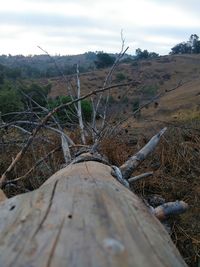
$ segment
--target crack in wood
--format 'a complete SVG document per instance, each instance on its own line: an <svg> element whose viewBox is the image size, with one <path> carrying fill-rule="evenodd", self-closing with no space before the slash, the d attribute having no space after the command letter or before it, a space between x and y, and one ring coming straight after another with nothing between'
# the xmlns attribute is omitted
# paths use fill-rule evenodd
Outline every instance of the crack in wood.
<svg viewBox="0 0 200 267"><path fill-rule="evenodd" d="M59 227L58 232L53 243L50 253L46 266L46 267L50 267L51 265L52 259L53 259L56 248L61 234L61 230L62 231L65 220L65 216L62 220L62 221Z"/></svg>
<svg viewBox="0 0 200 267"><path fill-rule="evenodd" d="M33 235L32 240L35 237L43 225L50 211L52 204L53 204L53 200L55 193L58 181L59 180L55 181L51 194L51 195L46 211L42 219Z"/></svg>

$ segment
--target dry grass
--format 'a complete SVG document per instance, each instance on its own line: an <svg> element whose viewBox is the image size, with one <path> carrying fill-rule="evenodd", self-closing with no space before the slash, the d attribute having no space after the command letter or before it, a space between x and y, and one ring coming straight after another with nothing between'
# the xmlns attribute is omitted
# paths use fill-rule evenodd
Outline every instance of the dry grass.
<svg viewBox="0 0 200 267"><path fill-rule="evenodd" d="M171 236L188 265L192 267L197 267L200 254L200 209L199 205L200 197L200 164L199 160L200 156L200 122L195 120L195 123L185 123L179 127L169 129L162 141L154 153L141 165L135 174L153 170L154 174L153 178L148 178L135 184L134 189L137 194L147 199L149 196L156 195L162 196L167 201L184 200L189 204L190 208L185 214L176 217L170 218L170 223L172 231ZM136 152L142 147L152 134L145 132L145 134L134 136L137 142L134 144L130 143L130 135L122 130L119 134L110 138L105 138L101 141L100 148L101 153L107 157L110 163L119 166L126 161L128 157ZM31 175L16 185L19 187L6 187L6 193L11 196L30 190L37 188L50 176L58 170L63 162L63 158L61 150L52 156L44 161ZM22 161L16 167L10 179L18 177L27 172L35 163L39 159L45 156L47 153L60 144L60 139L48 133L48 139L53 143L45 145L40 139L35 141ZM19 149L19 145L11 145L9 146L1 146L0 157L0 161L2 172L6 168L16 153ZM15 131L9 134L9 139L19 139ZM70 136L78 141L78 132L74 131ZM9 141L7 132L0 136L7 141ZM47 137L46 131L45 134L38 137Z"/></svg>
<svg viewBox="0 0 200 267"><path fill-rule="evenodd" d="M168 222L171 227L171 236L188 265L192 267L197 267L200 259L200 205L200 155L200 120L190 121L180 123L179 126L169 128L167 133L156 150L139 168L134 175L148 171L154 171L154 177L137 182L134 187L134 191L143 198L147 199L151 196L156 195L162 196L166 201L185 200L189 205L189 210L184 214L170 218ZM105 154L111 163L119 166L131 155L144 145L144 135L138 137L139 142L135 145L131 147L127 138L120 136L103 140L101 144L101 152ZM146 134L146 141L150 136L150 134Z"/></svg>
<svg viewBox="0 0 200 267"><path fill-rule="evenodd" d="M63 162L63 157L61 149L52 155L47 158L32 172L26 177L16 183L8 184L4 189L8 197L11 197L24 192L31 191L37 188L47 179L60 168L60 166ZM45 131L38 136L31 145L23 159L16 165L13 171L9 176L9 181L22 176L28 172L36 163L39 160L43 158L51 151L60 145L60 139L56 136L49 133ZM3 173L9 165L13 159L23 146L23 142L25 142L25 136L21 136L18 132L11 130L7 132L1 132L1 141L2 141L0 153L0 161L1 173ZM12 142L17 140L17 144ZM48 138L48 142L44 142Z"/></svg>
<svg viewBox="0 0 200 267"><path fill-rule="evenodd" d="M200 169L200 164L199 160L200 156L200 132L174 128L176 129L169 129L168 133L156 151L154 155L145 162L143 167L141 166L140 172L148 170L155 170L155 176L145 181L138 182L136 189L137 193L142 195L147 198L149 195L156 194L160 195L166 199L166 201L183 200L189 204L189 210L184 214L178 217L170 219L172 230L172 238L179 249L182 255L189 266L198 266L198 262L200 255L200 227L199 223L200 219Z"/></svg>

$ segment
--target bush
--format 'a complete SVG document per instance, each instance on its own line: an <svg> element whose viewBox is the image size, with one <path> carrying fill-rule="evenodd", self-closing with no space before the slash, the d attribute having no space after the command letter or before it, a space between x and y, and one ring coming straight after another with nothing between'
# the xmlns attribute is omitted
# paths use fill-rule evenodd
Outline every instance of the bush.
<svg viewBox="0 0 200 267"><path fill-rule="evenodd" d="M64 108L66 109L59 110L56 114L58 118L61 123L72 122L77 122L77 116L76 111L74 105L69 105L71 106ZM54 99L49 99L48 102L48 108L53 109L58 106L62 104L66 104L72 101L72 98L69 96L60 96ZM82 102L81 100L81 105L83 118L84 120L89 121L91 120L92 112L92 106L91 102L87 100L83 100Z"/></svg>
<svg viewBox="0 0 200 267"><path fill-rule="evenodd" d="M51 84L45 85L46 86L41 86L35 83L32 84L26 87L24 85L23 88L21 88L22 91L28 95L36 102L40 105L42 106L46 106L47 102L46 100L47 96L51 89ZM22 96L23 100L25 101L28 99L24 96ZM33 105L34 107L34 104Z"/></svg>
<svg viewBox="0 0 200 267"><path fill-rule="evenodd" d="M122 81L126 79L126 76L122 73L117 73L116 75L116 79L118 82Z"/></svg>
<svg viewBox="0 0 200 267"><path fill-rule="evenodd" d="M84 120L86 121L90 121L92 116L92 106L91 102L87 100L83 100L82 102L81 100L81 106Z"/></svg>
<svg viewBox="0 0 200 267"><path fill-rule="evenodd" d="M137 60L146 59L150 59L155 58L159 56L160 55L154 52L148 52L148 50L143 50L143 51L139 48L137 49L136 50L136 58Z"/></svg>
<svg viewBox="0 0 200 267"><path fill-rule="evenodd" d="M143 94L145 94L147 96L153 96L157 93L158 87L157 85L150 85L142 87L142 89L141 89Z"/></svg>
<svg viewBox="0 0 200 267"><path fill-rule="evenodd" d="M132 111L134 112L139 109L140 104L140 100L137 98L135 99L134 100L132 106Z"/></svg>
<svg viewBox="0 0 200 267"><path fill-rule="evenodd" d="M96 67L99 68L103 68L107 67L112 66L115 61L115 57L109 55L109 54L101 52L100 52L95 56L97 56L97 60L95 62Z"/></svg>
<svg viewBox="0 0 200 267"><path fill-rule="evenodd" d="M0 111L4 114L12 112L22 111L24 107L19 94L17 93L15 89L11 88L5 86L4 88L0 90ZM9 119L9 117L5 117L8 119Z"/></svg>

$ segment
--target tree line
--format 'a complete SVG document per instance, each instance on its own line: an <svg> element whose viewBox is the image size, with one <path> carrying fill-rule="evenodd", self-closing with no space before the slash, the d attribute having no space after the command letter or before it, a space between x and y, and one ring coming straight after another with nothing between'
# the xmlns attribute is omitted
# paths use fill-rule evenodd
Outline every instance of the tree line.
<svg viewBox="0 0 200 267"><path fill-rule="evenodd" d="M199 54L200 52L200 43L199 36L196 34L192 34L189 38L189 40L185 42L182 42L178 44L171 48L171 50L170 54Z"/></svg>

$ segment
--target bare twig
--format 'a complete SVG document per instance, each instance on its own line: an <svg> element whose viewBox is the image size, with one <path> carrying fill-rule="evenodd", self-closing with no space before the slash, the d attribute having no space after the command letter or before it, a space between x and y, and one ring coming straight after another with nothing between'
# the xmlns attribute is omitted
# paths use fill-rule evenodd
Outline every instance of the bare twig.
<svg viewBox="0 0 200 267"><path fill-rule="evenodd" d="M22 176L19 177L15 179L6 181L3 185L4 186L8 184L17 182L24 179L25 178L32 172L44 161L60 149L60 146L57 147L51 151L44 157L37 161L35 165L26 173Z"/></svg>
<svg viewBox="0 0 200 267"><path fill-rule="evenodd" d="M2 128L14 127L24 129L20 127L15 125L16 124L26 124L38 126L41 124L39 122L29 121L15 121L13 122L9 122L11 123L3 124L4 125L0 126L0 130ZM63 132L63 130L58 129L47 125L43 125L41 126L51 131L55 132L60 135L64 135L70 145L74 145L74 143L70 137ZM29 131L26 132L30 134L28 135L31 135L31 132L27 132ZM25 129L24 131L26 131Z"/></svg>
<svg viewBox="0 0 200 267"><path fill-rule="evenodd" d="M66 77L61 69L58 65L55 59L45 50L39 46L36 46L47 55L54 64L58 72L62 77L66 84L67 85L68 93L72 99L73 100L74 100L73 97L72 92L70 86L72 87L72 86L71 82L69 87L68 84L69 86L69 81Z"/></svg>
<svg viewBox="0 0 200 267"><path fill-rule="evenodd" d="M83 96L78 99L73 100L65 104L60 104L62 105L58 106L55 108L45 116L41 122L32 132L27 142L22 149L16 156L15 158L4 173L2 175L0 179L0 187L1 189L2 185L7 179L8 174L12 171L14 167L21 159L24 155L35 137L39 131L47 122L51 117L51 116L57 112L61 109L65 108L76 103L89 97L93 95L98 94L107 90L118 87L126 86L131 84L134 85L138 84L138 82L132 81L133 82L117 84L109 86L105 88L97 89Z"/></svg>
<svg viewBox="0 0 200 267"><path fill-rule="evenodd" d="M121 59L129 48L128 46L124 51L124 46L125 40L123 37L123 31L121 31L121 39L122 43L121 50L116 59L115 60L114 64L111 67L111 68L108 73L104 81L102 89L103 88L104 88L111 83L111 79L112 75L119 63ZM97 101L96 107L93 108L93 115L92 126L97 132L96 125L96 117L103 94L100 94L100 95ZM103 128L105 123L106 118L107 108L109 100L109 90L106 98L106 102L104 108L102 124L101 128Z"/></svg>
<svg viewBox="0 0 200 267"><path fill-rule="evenodd" d="M84 127L82 115L81 101L80 101L76 104L78 105L77 109L77 113L78 117L80 130L82 143L85 144L86 144L86 141L84 131ZM81 96L81 89L80 85L79 72L79 67L77 63L77 70L76 68L77 74L77 98L79 99Z"/></svg>
<svg viewBox="0 0 200 267"><path fill-rule="evenodd" d="M151 152L155 149L157 145L160 140L161 136L163 135L167 128L163 128L159 133L152 137L150 141L136 154L126 161L120 168L123 175L124 179L128 179L132 173L135 168L142 163Z"/></svg>
<svg viewBox="0 0 200 267"><path fill-rule="evenodd" d="M147 177L153 176L153 172L148 172L146 173L140 174L140 175L129 178L128 181L130 184L134 184L134 182Z"/></svg>

